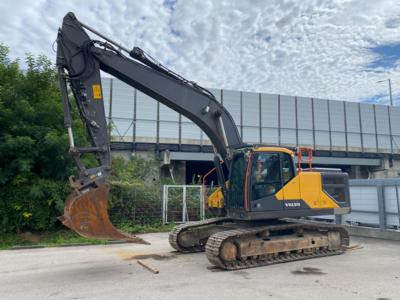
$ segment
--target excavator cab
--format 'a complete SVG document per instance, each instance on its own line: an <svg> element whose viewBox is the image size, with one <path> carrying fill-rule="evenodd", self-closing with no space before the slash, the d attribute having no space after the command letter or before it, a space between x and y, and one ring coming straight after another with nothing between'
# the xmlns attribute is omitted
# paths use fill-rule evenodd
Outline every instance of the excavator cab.
<svg viewBox="0 0 400 300"><path fill-rule="evenodd" d="M265 198L274 196L286 183L296 175L293 158L293 153L289 150L285 148L272 147L263 147L263 149L259 148L244 148L235 152L231 165L228 190L228 207L249 210L249 198L253 202ZM223 197L219 189L209 197L214 201L208 201L209 205L222 203L222 201L217 202L214 198L218 196Z"/></svg>
<svg viewBox="0 0 400 300"><path fill-rule="evenodd" d="M291 216L295 217L304 216L338 214L348 213L350 209L348 175L339 169L320 169L312 167L312 152L308 150L307 163L309 168L302 170L301 166L303 155L303 149L293 150L280 147L249 147L235 151L231 164L226 199L222 200L223 195L220 190L216 190L209 198L208 205L214 208L221 208L224 202L228 217L247 220L268 219ZM298 168L296 168L296 159L298 163Z"/></svg>

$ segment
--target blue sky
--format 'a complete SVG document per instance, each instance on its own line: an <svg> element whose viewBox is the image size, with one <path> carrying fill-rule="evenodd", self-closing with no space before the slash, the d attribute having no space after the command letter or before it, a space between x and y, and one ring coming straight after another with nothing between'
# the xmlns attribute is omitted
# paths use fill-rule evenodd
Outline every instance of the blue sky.
<svg viewBox="0 0 400 300"><path fill-rule="evenodd" d="M366 68L374 72L374 71L378 72L385 73L385 70L389 71L395 69L399 63L400 57L400 42L394 43L377 45L367 49L374 55L374 59L366 65ZM379 93L360 100L365 103L378 104L390 105L390 92L388 80L384 79L378 81L379 84L386 86L387 90ZM400 101L400 96L398 92L392 90L393 104L398 105ZM396 24L392 24L393 27Z"/></svg>
<svg viewBox="0 0 400 300"><path fill-rule="evenodd" d="M360 98L360 102L364 103L373 104L377 104L388 105L390 104L390 100L389 93L380 93L375 95L361 99Z"/></svg>
<svg viewBox="0 0 400 300"><path fill-rule="evenodd" d="M82 1L28 0L0 1L2 16L0 20L0 42L10 46L12 58L23 57L25 53L44 54L54 60L55 54L51 48L64 15L69 11L74 11L78 18L127 47L139 46L163 63L185 77L207 87L274 93L353 101L359 101L384 104L388 102L388 88L386 83L376 83L391 78L394 98L398 103L400 98L400 0L323 0L306 0L302 1L286 0L243 0L239 1L217 0L194 0L190 1L174 0L88 0Z"/></svg>
<svg viewBox="0 0 400 300"><path fill-rule="evenodd" d="M388 69L394 68L396 64L400 58L400 41L397 43L389 44L385 44L379 45L369 48L369 51L373 53L376 57L372 62L368 64L367 68L380 68L382 67Z"/></svg>

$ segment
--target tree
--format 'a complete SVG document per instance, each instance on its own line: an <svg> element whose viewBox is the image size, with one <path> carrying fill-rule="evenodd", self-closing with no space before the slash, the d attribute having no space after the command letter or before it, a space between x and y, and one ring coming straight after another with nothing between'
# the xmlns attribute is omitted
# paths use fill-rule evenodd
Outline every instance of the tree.
<svg viewBox="0 0 400 300"><path fill-rule="evenodd" d="M9 49L5 46L0 44L0 220L3 231L18 230L46 229L54 227L56 223L56 216L61 214L65 197L69 190L67 179L74 170L71 158L68 154L68 137L63 125L63 114L58 85L57 74L53 64L44 56L35 57L27 54L26 60L27 70L21 71L19 60L10 60L9 55ZM76 115L73 123L77 130L78 139L84 139L82 124Z"/></svg>
<svg viewBox="0 0 400 300"><path fill-rule="evenodd" d="M68 183L68 176L77 172L68 151L68 136L63 124L63 113L58 84L57 73L53 64L44 56L35 57L31 55L26 56L26 70L21 70L19 60L10 60L9 49L0 43L0 232L17 232L29 230L50 230L62 224L56 220L63 212L64 202L71 189ZM156 163L138 159L127 163L119 158L113 162L114 174L112 178L114 195L111 200L119 212L116 216L121 222L127 219L132 220L131 208L138 206L143 208L149 200L159 206L159 190L154 187L154 182L150 179L151 184L147 183ZM71 109L76 145L87 145L86 132L75 105ZM82 159L88 167L96 165L96 161L92 155ZM146 214L138 220L144 222Z"/></svg>

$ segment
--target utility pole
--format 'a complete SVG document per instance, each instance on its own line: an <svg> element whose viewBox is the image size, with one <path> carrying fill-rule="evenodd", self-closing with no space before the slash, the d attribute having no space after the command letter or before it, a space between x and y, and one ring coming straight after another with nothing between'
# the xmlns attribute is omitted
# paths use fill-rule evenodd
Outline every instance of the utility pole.
<svg viewBox="0 0 400 300"><path fill-rule="evenodd" d="M388 80L389 92L390 102L390 106L393 106L392 90L391 85L391 79L389 78L390 79L386 79ZM381 83L387 81L385 80L379 80L381 81L377 81L377 83Z"/></svg>

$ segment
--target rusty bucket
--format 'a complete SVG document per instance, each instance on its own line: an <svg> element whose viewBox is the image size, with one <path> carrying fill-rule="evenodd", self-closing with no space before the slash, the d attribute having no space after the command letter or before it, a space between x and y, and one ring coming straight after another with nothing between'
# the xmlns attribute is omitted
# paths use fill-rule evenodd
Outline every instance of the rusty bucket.
<svg viewBox="0 0 400 300"><path fill-rule="evenodd" d="M58 218L62 223L82 236L88 238L114 240L121 240L141 244L149 244L149 243L138 237L121 232L114 227L110 221L107 210L108 204L109 186L105 184L98 187L89 189L89 191L81 193L82 192L73 191L67 198L64 209L64 215Z"/></svg>

